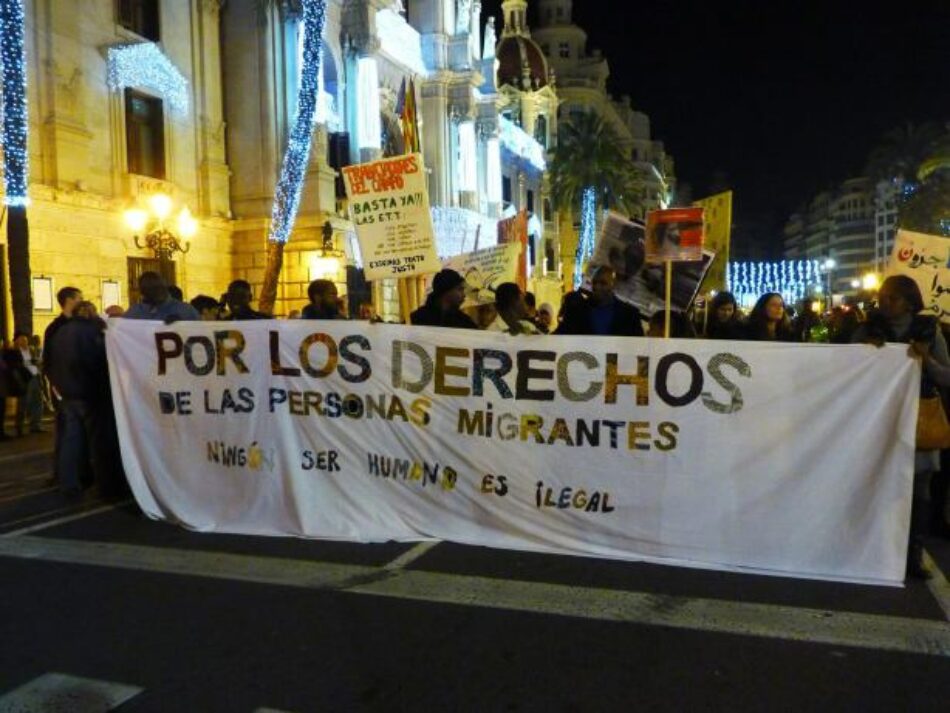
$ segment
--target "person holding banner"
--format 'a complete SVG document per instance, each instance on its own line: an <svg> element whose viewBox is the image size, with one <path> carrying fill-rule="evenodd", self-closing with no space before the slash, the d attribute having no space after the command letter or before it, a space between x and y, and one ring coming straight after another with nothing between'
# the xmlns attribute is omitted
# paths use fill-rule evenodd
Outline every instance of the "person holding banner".
<svg viewBox="0 0 950 713"><path fill-rule="evenodd" d="M644 336L642 318L639 309L616 298L614 290L616 275L615 270L609 266L599 266L594 272L591 279L592 290L589 295L581 291L566 295L563 307L564 319L556 331L557 334L604 336Z"/></svg>
<svg viewBox="0 0 950 713"><path fill-rule="evenodd" d="M308 296L311 303L304 307L301 314L301 319L320 320L336 320L343 319L340 311L338 293L335 283L326 279L319 279L311 282L308 288Z"/></svg>
<svg viewBox="0 0 950 713"><path fill-rule="evenodd" d="M762 341L795 342L796 340L783 298L780 294L772 292L762 295L757 302L750 314L746 324L746 339L752 341Z"/></svg>
<svg viewBox="0 0 950 713"><path fill-rule="evenodd" d="M460 310L465 298L465 280L457 271L449 269L443 269L434 277L432 291L423 306L412 313L410 319L411 325L467 329L478 329L473 320Z"/></svg>
<svg viewBox="0 0 950 713"><path fill-rule="evenodd" d="M494 322L489 326L487 331L500 332L506 332L514 336L521 335L540 335L540 331L530 319L524 293L516 283L506 282L496 287L496 306L498 315Z"/></svg>
<svg viewBox="0 0 950 713"><path fill-rule="evenodd" d="M932 520L931 513L930 483L934 472L939 471L939 450L921 448L920 427L924 419L923 403L940 395L940 387L950 387L950 358L946 341L936 323L935 318L919 314L924 308L924 301L917 283L906 275L889 276L880 288L878 309L870 314L867 321L857 329L852 339L853 343L865 343L881 346L886 342L902 342L910 344L909 354L922 361L921 396L922 407L918 422L918 447L915 457L914 485L907 567L908 576L927 579L932 575L923 565L923 534Z"/></svg>
<svg viewBox="0 0 950 713"><path fill-rule="evenodd" d="M739 340L743 338L743 326L735 297L731 292L724 291L716 294L709 304L708 320L705 335L706 339L723 340Z"/></svg>

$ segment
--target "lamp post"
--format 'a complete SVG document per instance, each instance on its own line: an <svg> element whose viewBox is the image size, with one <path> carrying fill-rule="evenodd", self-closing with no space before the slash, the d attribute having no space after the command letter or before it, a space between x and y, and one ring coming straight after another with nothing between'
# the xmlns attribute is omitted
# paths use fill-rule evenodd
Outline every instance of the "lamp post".
<svg viewBox="0 0 950 713"><path fill-rule="evenodd" d="M176 252L187 253L190 248L189 240L197 233L198 225L187 206L182 207L175 220L177 224L177 235L170 230L169 223L174 207L172 199L167 194L157 193L148 198L148 210L136 207L126 211L124 216L127 226L133 231L135 245L140 249L150 249L159 261L161 274L170 283L174 282L171 266L173 257Z"/></svg>
<svg viewBox="0 0 950 713"><path fill-rule="evenodd" d="M826 308L829 312L833 306L833 281L832 274L837 265L836 261L832 258L827 258L822 265L823 270L826 276L826 299L827 303Z"/></svg>

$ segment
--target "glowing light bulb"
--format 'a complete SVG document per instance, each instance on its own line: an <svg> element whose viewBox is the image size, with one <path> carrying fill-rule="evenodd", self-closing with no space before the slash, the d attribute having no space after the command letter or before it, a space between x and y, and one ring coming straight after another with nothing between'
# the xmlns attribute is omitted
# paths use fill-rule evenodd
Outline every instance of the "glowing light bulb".
<svg viewBox="0 0 950 713"><path fill-rule="evenodd" d="M178 219L178 230L181 237L188 239L192 238L198 231L198 224L187 207L184 207L179 214Z"/></svg>
<svg viewBox="0 0 950 713"><path fill-rule="evenodd" d="M134 208L136 209L130 209L125 212L124 217L127 226L135 233L139 233L144 231L148 222L148 214L145 210Z"/></svg>
<svg viewBox="0 0 950 713"><path fill-rule="evenodd" d="M149 205L155 215L160 221L164 221L171 213L173 205L172 200L168 195L161 193L156 193L149 198Z"/></svg>

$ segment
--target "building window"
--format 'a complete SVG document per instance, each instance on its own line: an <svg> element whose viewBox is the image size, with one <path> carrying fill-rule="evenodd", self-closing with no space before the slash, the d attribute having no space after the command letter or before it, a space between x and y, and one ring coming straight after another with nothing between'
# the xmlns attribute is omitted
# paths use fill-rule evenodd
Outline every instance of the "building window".
<svg viewBox="0 0 950 713"><path fill-rule="evenodd" d="M512 183L511 178L507 176L503 176L502 183L502 200L505 205L512 203Z"/></svg>
<svg viewBox="0 0 950 713"><path fill-rule="evenodd" d="M571 55L570 50L570 46L568 42L563 42L559 44L559 54L561 58L570 58Z"/></svg>
<svg viewBox="0 0 950 713"><path fill-rule="evenodd" d="M121 26L151 41L156 42L160 40L159 0L118 0L118 19Z"/></svg>
<svg viewBox="0 0 950 713"><path fill-rule="evenodd" d="M546 117L543 114L537 117L535 125L535 138L540 145L547 150L548 144L548 130Z"/></svg>
<svg viewBox="0 0 950 713"><path fill-rule="evenodd" d="M564 8L560 6L556 8L556 17L560 19L561 18L563 18L564 12Z"/></svg>
<svg viewBox="0 0 950 713"><path fill-rule="evenodd" d="M125 97L125 117L128 173L161 179L165 179L165 158L163 109L161 100L126 88Z"/></svg>

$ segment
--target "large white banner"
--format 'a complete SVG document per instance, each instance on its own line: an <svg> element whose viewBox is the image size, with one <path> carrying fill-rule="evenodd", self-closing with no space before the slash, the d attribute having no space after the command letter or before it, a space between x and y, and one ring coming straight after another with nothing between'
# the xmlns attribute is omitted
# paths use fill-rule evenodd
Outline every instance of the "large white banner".
<svg viewBox="0 0 950 713"><path fill-rule="evenodd" d="M147 514L203 531L367 541L443 539L476 545L880 584L898 584L903 579L909 522L919 370L905 348L603 338L535 337L347 322L155 323L113 319L106 336L123 459L136 499Z"/></svg>
<svg viewBox="0 0 950 713"><path fill-rule="evenodd" d="M897 235L886 276L905 275L914 279L920 289L926 309L943 322L950 322L950 239L943 237L924 234L910 231L900 230Z"/></svg>

